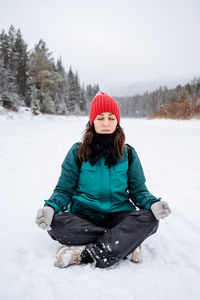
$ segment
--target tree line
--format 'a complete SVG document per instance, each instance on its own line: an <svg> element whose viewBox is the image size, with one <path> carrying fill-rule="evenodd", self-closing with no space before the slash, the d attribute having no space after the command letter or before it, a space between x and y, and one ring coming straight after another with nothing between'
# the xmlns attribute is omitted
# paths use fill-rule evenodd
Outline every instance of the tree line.
<svg viewBox="0 0 200 300"><path fill-rule="evenodd" d="M179 119L200 118L200 78L194 78L191 82L185 85L177 85L176 88L170 89L166 87L161 87L156 90L152 92L146 92L142 95L137 95L130 97L116 97L120 104L121 108L122 115L129 117L139 118L143 117L154 118L168 118Z"/></svg>
<svg viewBox="0 0 200 300"><path fill-rule="evenodd" d="M0 35L0 105L10 109L17 110L20 105L27 105L36 114L39 112L57 114L66 114L71 113L84 114L88 112L91 100L99 90L98 84L84 86L80 84L79 76L77 72L73 72L71 67L66 71L60 58L55 62L52 54L46 46L46 43L41 39L32 50L28 51L28 46L22 36L20 29L17 30L11 25L7 34L3 29Z"/></svg>
<svg viewBox="0 0 200 300"><path fill-rule="evenodd" d="M33 113L71 114L88 115L90 104L94 96L99 90L98 84L84 86L80 84L79 76L77 72L73 72L71 67L66 72L60 57L55 61L45 42L41 40L35 45L34 49L28 51L28 46L23 39L20 29L17 30L11 25L7 34L4 29L0 35L0 105L13 110L17 110L19 106L24 105L30 107ZM200 117L200 78L194 78L191 82L183 86L179 85L173 89L162 87L152 92L146 92L141 95L136 95L129 97L115 97L118 101L121 108L122 116L139 118L143 117L154 118L186 118Z"/></svg>

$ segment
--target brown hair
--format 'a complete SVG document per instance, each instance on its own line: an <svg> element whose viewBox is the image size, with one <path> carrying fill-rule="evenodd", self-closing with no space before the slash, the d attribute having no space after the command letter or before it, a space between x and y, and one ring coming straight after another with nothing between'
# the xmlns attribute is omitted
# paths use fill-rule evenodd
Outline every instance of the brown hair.
<svg viewBox="0 0 200 300"><path fill-rule="evenodd" d="M91 155L92 154L92 150L91 146L95 132L94 125L92 124L93 125L89 125L86 129L82 139L82 143L81 144L78 151L78 156L80 161L87 161ZM118 155L121 159L124 151L125 137L125 135L121 126L118 124L116 128L116 134L114 140L114 145L116 149Z"/></svg>

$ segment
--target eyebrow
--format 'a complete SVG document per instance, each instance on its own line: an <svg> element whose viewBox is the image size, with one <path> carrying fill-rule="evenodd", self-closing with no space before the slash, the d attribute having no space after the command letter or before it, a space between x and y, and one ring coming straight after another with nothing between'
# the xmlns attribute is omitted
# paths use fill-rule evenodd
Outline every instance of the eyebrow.
<svg viewBox="0 0 200 300"><path fill-rule="evenodd" d="M105 115L102 113L98 115L103 115L101 116ZM113 115L115 114L109 113L109 115Z"/></svg>

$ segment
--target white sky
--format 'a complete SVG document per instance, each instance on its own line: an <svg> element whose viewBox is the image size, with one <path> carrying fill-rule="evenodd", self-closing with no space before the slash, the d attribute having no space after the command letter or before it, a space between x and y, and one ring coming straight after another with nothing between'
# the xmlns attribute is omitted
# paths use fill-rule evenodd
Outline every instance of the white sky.
<svg viewBox="0 0 200 300"><path fill-rule="evenodd" d="M60 56L67 71L71 64L73 69L77 70L82 84L99 83L101 88L108 85L118 83L127 83L151 80L168 77L192 76L200 76L200 0L56 0L0 0L0 30L5 29L6 33L12 23L16 29L20 28L24 38L30 49L42 38L53 53L54 59Z"/></svg>

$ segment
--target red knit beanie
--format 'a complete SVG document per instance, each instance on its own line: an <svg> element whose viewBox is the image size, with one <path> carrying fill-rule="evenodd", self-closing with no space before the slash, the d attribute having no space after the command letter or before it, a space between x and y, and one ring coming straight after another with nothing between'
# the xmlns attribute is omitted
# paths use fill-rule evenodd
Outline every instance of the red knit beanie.
<svg viewBox="0 0 200 300"><path fill-rule="evenodd" d="M107 112L114 114L116 117L119 124L120 122L120 110L119 105L116 100L106 93L104 92L99 91L92 100L90 108L90 112L89 117L90 124L91 126L93 122L97 116L98 115L102 113Z"/></svg>

